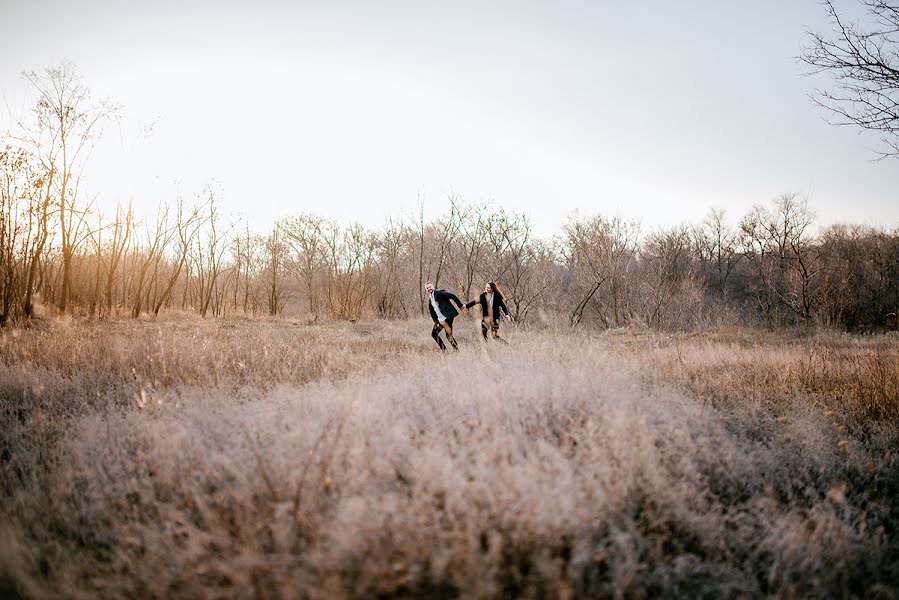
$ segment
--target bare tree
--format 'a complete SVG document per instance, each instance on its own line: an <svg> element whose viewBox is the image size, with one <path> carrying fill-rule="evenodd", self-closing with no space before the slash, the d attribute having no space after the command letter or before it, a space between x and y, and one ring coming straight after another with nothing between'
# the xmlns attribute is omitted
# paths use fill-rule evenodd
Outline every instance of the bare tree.
<svg viewBox="0 0 899 600"><path fill-rule="evenodd" d="M32 128L23 128L27 140L40 158L46 172L57 173L55 190L57 215L59 220L60 250L62 258L62 280L58 308L61 313L66 312L71 286L71 270L73 257L79 244L85 237L80 229L84 223L86 210L78 205L78 192L86 161L100 135L103 122L117 114L118 108L107 100L92 100L89 89L78 75L72 63L65 62L39 71L25 71L22 76L32 87L38 98L34 110L36 125Z"/></svg>
<svg viewBox="0 0 899 600"><path fill-rule="evenodd" d="M739 252L739 238L736 232L727 225L726 212L722 209L711 208L701 224L692 229L694 251L700 263L700 268L705 278L707 287L715 293L725 307L728 301L728 284L734 270L744 255Z"/></svg>
<svg viewBox="0 0 899 600"><path fill-rule="evenodd" d="M424 282L425 274L425 241L426 225L424 215L424 201L421 192L419 192L418 213L416 221L416 229L418 245L417 249L418 279L417 291L419 302L420 314L425 315L425 309Z"/></svg>
<svg viewBox="0 0 899 600"><path fill-rule="evenodd" d="M100 291L101 273L103 270L103 260L104 256L103 249L103 233L107 227L104 222L102 211L97 210L95 214L96 220L96 227L88 227L88 237L93 243L94 252L93 263L93 269L94 271L92 288L90 296L90 305L88 313L91 317L99 317L98 312L100 309Z"/></svg>
<svg viewBox="0 0 899 600"><path fill-rule="evenodd" d="M569 316L570 324L575 325L582 321L585 311L603 285L607 283L614 283L616 278L624 273L636 249L639 224L616 217L609 219L596 215L588 219L578 218L570 219L563 229L564 253L570 274L569 291L574 294L575 303ZM613 292L612 303L614 323L619 324L618 294ZM612 322L606 314L597 310L598 317L607 325Z"/></svg>
<svg viewBox="0 0 899 600"><path fill-rule="evenodd" d="M159 208L154 226L152 228L146 227L144 248L135 249L137 266L136 285L133 294L131 314L133 318L138 318L141 314L145 305L144 294L148 275L151 267L158 268L159 263L163 260L166 249L171 241L173 234L173 230L169 222L169 205L164 205Z"/></svg>
<svg viewBox="0 0 899 600"><path fill-rule="evenodd" d="M507 283L507 287L510 293L510 310L515 320L521 323L526 323L533 308L538 307L549 292L559 286L557 264L555 260L556 253L551 245L540 240L535 240L528 243L521 252L514 252L515 261Z"/></svg>
<svg viewBox="0 0 899 600"><path fill-rule="evenodd" d="M185 206L183 200L179 197L176 207L176 223L165 231L164 236L164 242L159 250L156 260L157 264L162 257L172 238L176 238L177 252L174 257L173 266L162 292L157 298L153 306L154 315L157 315L163 306L170 301L181 274L188 262L189 255L195 238L199 231L204 219L199 207L195 206L189 210Z"/></svg>
<svg viewBox="0 0 899 600"><path fill-rule="evenodd" d="M88 314L101 319L105 310L108 316L112 310L112 289L115 282L119 264L127 246L130 238L133 226L133 210L130 202L126 210L121 204L117 204L114 220L110 223L104 223L104 219L101 211L96 211L96 225L87 229L87 236L93 243L94 252L93 263L94 273ZM104 244L104 235L107 231L112 237ZM105 284L101 292L101 283L105 278Z"/></svg>
<svg viewBox="0 0 899 600"><path fill-rule="evenodd" d="M643 242L640 254L639 289L643 290L640 296L640 316L645 324L655 327L682 326L690 324L695 325L699 317L696 304L698 287L695 280L695 268L692 251L693 247L690 228L683 224L653 233Z"/></svg>
<svg viewBox="0 0 899 600"><path fill-rule="evenodd" d="M134 226L133 208L130 201L125 209L120 203L116 208L116 215L112 227L111 234L112 238L109 243L105 263L105 292L104 297L107 315L111 315L113 302L113 288L115 284L120 262L128 246Z"/></svg>
<svg viewBox="0 0 899 600"><path fill-rule="evenodd" d="M283 221L279 225L292 254L290 258L290 271L302 286L313 320L317 320L321 314L320 295L317 285L324 277L329 268L328 249L335 243L338 229L336 224L323 218L307 214L303 214ZM328 244L329 239L333 244Z"/></svg>
<svg viewBox="0 0 899 600"><path fill-rule="evenodd" d="M883 156L899 156L899 4L894 0L861 0L860 4L866 8L870 21L866 24L848 21L839 15L832 0L822 0L833 29L828 33L809 32L809 43L800 57L811 73L827 73L833 78L834 88L829 90L816 90L812 100L829 111L835 124L855 126L878 133L887 149L879 153Z"/></svg>
<svg viewBox="0 0 899 600"><path fill-rule="evenodd" d="M25 281L22 304L23 315L26 320L31 318L33 314L33 299L39 273L39 268L46 244L51 234L49 229L53 182L55 171L51 168L48 172L43 172L35 178L33 185L30 189L28 215L28 235L25 247L25 261L28 266Z"/></svg>
<svg viewBox="0 0 899 600"><path fill-rule="evenodd" d="M513 261L510 250L513 243L520 231L520 221L521 216L507 213L503 208L491 212L485 216L484 232L485 236L485 248L482 261L481 274L486 279L498 281L503 281L512 267Z"/></svg>
<svg viewBox="0 0 899 600"><path fill-rule="evenodd" d="M741 221L744 251L756 274L756 297L760 307L770 322L779 323L783 320L779 308L784 308L807 324L812 321L815 298L812 281L818 272L817 261L811 246L809 231L813 217L806 200L788 192L773 200L770 208L755 206Z"/></svg>
<svg viewBox="0 0 899 600"><path fill-rule="evenodd" d="M495 261L502 266L492 278L501 279L504 283L510 311L516 320L523 320L530 303L544 291L538 288L534 289L534 278L539 247L534 243L530 220L526 214L508 215L502 214L502 218L494 220L491 230L502 240L501 251L504 256Z"/></svg>
<svg viewBox="0 0 899 600"><path fill-rule="evenodd" d="M820 311L819 322L826 326L843 328L852 331L868 331L887 328L897 328L896 316L899 305L899 230L889 232L869 226L838 224L826 228L822 233L816 249L820 256L822 275L820 279Z"/></svg>
<svg viewBox="0 0 899 600"><path fill-rule="evenodd" d="M232 289L232 310L237 310L239 306L244 313L248 314L250 295L250 280L255 267L255 252L256 244L249 230L249 226L245 223L244 232L236 235L232 243L232 254L234 258L234 283Z"/></svg>
<svg viewBox="0 0 899 600"><path fill-rule="evenodd" d="M433 258L437 263L432 265L430 271L434 273L434 285L439 288L441 277L445 274L444 270L447 264L453 245L460 233L460 229L463 217L462 205L454 195L450 195L450 207L449 212L435 223L432 228L434 240L434 247Z"/></svg>
<svg viewBox="0 0 899 600"><path fill-rule="evenodd" d="M268 314L272 316L280 315L287 299L284 288L283 276L286 270L287 248L283 238L282 229L276 226L269 235L263 239L262 250L264 264L263 273L265 284Z"/></svg>
<svg viewBox="0 0 899 600"><path fill-rule="evenodd" d="M19 300L21 283L20 276L23 238L29 234L26 217L29 206L23 212L22 201L31 190L33 183L30 178L29 157L23 150L13 148L8 145L0 150L0 326L5 325L9 319L13 318Z"/></svg>
<svg viewBox="0 0 899 600"><path fill-rule="evenodd" d="M210 186L202 193L206 196L205 208L206 212L203 218L199 234L194 236L194 241L189 254L191 272L194 276L195 308L200 315L205 318L208 313L218 285L218 279L221 273L223 265L223 256L227 249L227 227L222 224L218 209L215 190Z"/></svg>
<svg viewBox="0 0 899 600"><path fill-rule="evenodd" d="M404 284L410 279L414 279L414 275L410 278L404 275L403 265L408 257L407 249L411 249L412 243L411 237L412 233L401 220L389 220L386 226L378 238L378 251L377 260L379 268L378 295L376 305L376 309L379 314L386 317L396 317L408 315L408 311L403 298Z"/></svg>
<svg viewBox="0 0 899 600"><path fill-rule="evenodd" d="M345 229L341 235L335 235L325 238L328 249L330 269L328 298L332 316L345 319L356 319L361 315L373 292L371 284L371 272L377 248L377 237L357 223Z"/></svg>
<svg viewBox="0 0 899 600"><path fill-rule="evenodd" d="M487 220L484 207L479 206L468 206L460 209L461 216L460 223L459 247L458 253L464 260L462 285L461 290L465 299L470 297L475 278L479 271L486 243L487 233Z"/></svg>

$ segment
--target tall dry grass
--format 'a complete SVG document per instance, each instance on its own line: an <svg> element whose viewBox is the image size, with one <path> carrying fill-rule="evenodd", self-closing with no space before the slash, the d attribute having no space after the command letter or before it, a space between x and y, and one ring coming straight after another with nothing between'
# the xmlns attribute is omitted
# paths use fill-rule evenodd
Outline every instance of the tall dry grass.
<svg viewBox="0 0 899 600"><path fill-rule="evenodd" d="M479 343L474 324L460 327L461 352L440 354L424 321L300 325L283 321L210 322L181 317L161 321L57 324L44 329L4 332L0 338L0 593L34 597L373 597L528 597L757 596L892 597L899 589L899 431L897 427L899 348L895 338L772 334L732 330L692 336L630 331L603 333L508 330L509 346Z"/></svg>

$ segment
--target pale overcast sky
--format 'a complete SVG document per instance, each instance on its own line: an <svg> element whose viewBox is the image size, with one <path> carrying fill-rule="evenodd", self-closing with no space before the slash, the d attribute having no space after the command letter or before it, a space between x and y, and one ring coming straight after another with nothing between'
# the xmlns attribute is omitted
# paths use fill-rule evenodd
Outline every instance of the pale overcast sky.
<svg viewBox="0 0 899 600"><path fill-rule="evenodd" d="M899 226L899 160L873 162L876 137L827 125L806 96L816 81L803 77L797 61L806 28L826 29L823 9L815 0L586 2L396 2L128 2L0 0L0 92L7 107L21 111L30 99L19 73L70 59L97 95L108 95L125 107L122 124L110 126L89 165L88 186L107 205L131 197L144 212L179 193L190 198L211 180L221 188L227 213L243 213L261 231L277 218L303 210L378 227L389 217L412 212L422 190L429 215L440 213L450 192L472 201L491 199L507 208L529 212L542 235L554 233L573 210L641 218L645 229L701 218L710 206L725 207L734 221L754 204L788 191L808 194L821 223L843 220ZM836 3L850 14L859 14L855 1Z"/></svg>

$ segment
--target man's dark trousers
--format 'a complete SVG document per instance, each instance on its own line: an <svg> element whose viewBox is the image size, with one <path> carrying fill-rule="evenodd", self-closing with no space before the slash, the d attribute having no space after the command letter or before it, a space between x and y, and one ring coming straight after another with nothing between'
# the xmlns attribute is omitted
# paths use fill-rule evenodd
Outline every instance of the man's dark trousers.
<svg viewBox="0 0 899 600"><path fill-rule="evenodd" d="M435 323L432 332L432 336L436 341L441 349L445 351L446 347L443 341L439 336L441 330L445 331L447 339L454 349L459 349L453 335L452 322L453 324L453 318L449 318L445 320Z"/></svg>

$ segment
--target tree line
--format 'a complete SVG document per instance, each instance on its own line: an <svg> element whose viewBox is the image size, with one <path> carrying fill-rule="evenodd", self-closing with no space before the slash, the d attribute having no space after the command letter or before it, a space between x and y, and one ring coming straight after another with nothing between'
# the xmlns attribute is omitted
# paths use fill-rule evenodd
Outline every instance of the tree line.
<svg viewBox="0 0 899 600"><path fill-rule="evenodd" d="M803 197L787 193L746 213L732 226L723 210L712 209L702 221L644 233L637 221L601 214L570 217L550 240L536 236L528 214L450 196L444 215L427 221L422 208L417 215L391 220L377 230L303 213L275 223L266 235L253 234L245 224L229 221L221 215L218 190L210 186L190 201L180 198L159 207L154 218L138 222L130 205L119 205L112 214L103 214L79 186L92 146L117 109L111 102L94 100L71 64L24 74L38 98L30 119L0 143L0 324L26 323L40 312L102 318L127 315L135 318L174 309L215 317L238 314L305 317L311 319L405 318L427 313L423 289L427 280L469 299L489 280L498 282L506 294L510 311L520 323L553 322L611 327L634 325L682 329L724 324L777 326L816 325L856 331L895 328L899 293L899 231L859 225L833 225L815 232L812 211Z"/></svg>

